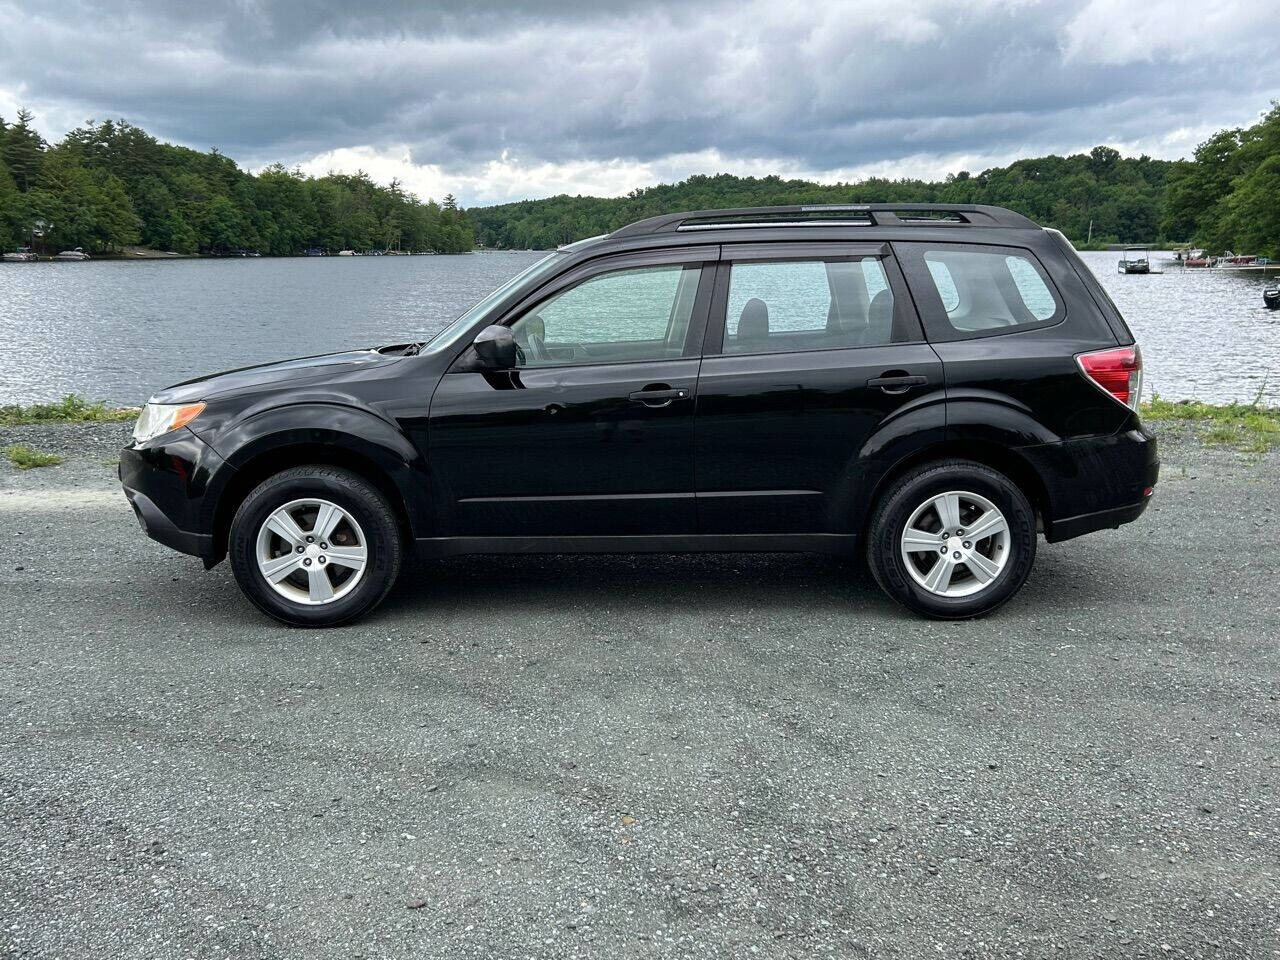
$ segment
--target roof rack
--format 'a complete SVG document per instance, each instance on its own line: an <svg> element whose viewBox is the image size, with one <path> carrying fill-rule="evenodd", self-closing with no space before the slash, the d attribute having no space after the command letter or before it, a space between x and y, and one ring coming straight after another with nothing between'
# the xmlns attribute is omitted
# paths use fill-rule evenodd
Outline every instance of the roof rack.
<svg viewBox="0 0 1280 960"><path fill-rule="evenodd" d="M940 225L945 224L1038 228L1034 222L1018 213L996 206L964 204L892 203L864 204L844 204L791 205L678 212L656 216L632 223L615 230L610 236L620 237L684 231L791 226L898 226L918 224Z"/></svg>

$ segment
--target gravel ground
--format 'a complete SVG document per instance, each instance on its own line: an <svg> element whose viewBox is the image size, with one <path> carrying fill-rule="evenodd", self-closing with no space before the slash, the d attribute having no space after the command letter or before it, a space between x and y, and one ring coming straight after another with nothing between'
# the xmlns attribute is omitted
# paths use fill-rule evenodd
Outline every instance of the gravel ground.
<svg viewBox="0 0 1280 960"><path fill-rule="evenodd" d="M473 558L413 570L375 617L335 632L292 631L269 623L240 598L225 564L212 572L145 539L116 487L112 462L127 425L0 428L0 446L20 440L70 455L64 466L22 473L0 463L0 514L6 534L0 593L0 956L61 958L356 957L1270 957L1280 955L1280 452L1259 458L1200 448L1183 433L1164 436L1164 473L1153 507L1133 526L1042 549L1030 582L1004 610L984 621L946 625L912 618L883 598L852 563L804 556Z"/></svg>

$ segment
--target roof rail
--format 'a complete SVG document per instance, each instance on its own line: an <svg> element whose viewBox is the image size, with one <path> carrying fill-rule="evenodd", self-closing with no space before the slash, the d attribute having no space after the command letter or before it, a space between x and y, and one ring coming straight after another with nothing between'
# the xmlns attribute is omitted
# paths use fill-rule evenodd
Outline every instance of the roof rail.
<svg viewBox="0 0 1280 960"><path fill-rule="evenodd" d="M612 232L611 238L681 231L777 226L824 225L895 226L926 222L932 224L947 223L1027 228L1037 228L1037 224L1022 215L1000 207L986 205L914 203L843 204L815 204L719 209L669 213L634 222Z"/></svg>

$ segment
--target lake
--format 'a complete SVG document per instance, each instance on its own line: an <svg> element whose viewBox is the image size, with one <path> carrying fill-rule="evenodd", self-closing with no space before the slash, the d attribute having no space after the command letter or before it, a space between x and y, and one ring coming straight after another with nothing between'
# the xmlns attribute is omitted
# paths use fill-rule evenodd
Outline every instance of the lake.
<svg viewBox="0 0 1280 960"><path fill-rule="evenodd" d="M210 372L270 360L429 337L498 284L543 255L538 252L495 252L462 256L58 262L27 264L0 263L0 403L55 399L69 392L116 403L137 404L158 387ZM1251 400L1264 385L1267 402L1280 405L1280 311L1267 311L1262 304L1263 275L1179 269L1151 276L1120 276L1116 270L1117 252L1082 253L1122 311L1142 346L1146 372L1145 394L1216 401Z"/></svg>

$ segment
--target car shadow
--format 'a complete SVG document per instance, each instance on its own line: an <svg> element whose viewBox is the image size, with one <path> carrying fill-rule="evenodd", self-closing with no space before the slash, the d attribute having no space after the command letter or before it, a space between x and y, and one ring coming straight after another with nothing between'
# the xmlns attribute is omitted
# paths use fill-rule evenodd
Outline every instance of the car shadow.
<svg viewBox="0 0 1280 960"><path fill-rule="evenodd" d="M707 554L478 555L429 560L409 557L398 582L382 605L357 624L450 620L472 616L550 617L612 611L660 616L672 612L776 618L827 613L917 623L919 618L883 594L860 558L780 553ZM1041 548L1027 585L995 616L1010 619L1076 613L1082 608L1135 602L1149 577L1139 557L1091 557L1096 546L1082 542ZM197 590L206 613L231 623L252 615L225 563L210 574L197 573L174 579L175 601Z"/></svg>
<svg viewBox="0 0 1280 960"><path fill-rule="evenodd" d="M394 618L424 612L459 615L472 611L492 612L496 602L505 611L531 615L589 608L633 609L649 607L656 612L670 608L708 612L739 611L785 614L788 610L827 611L910 620L919 618L882 593L861 558L787 553L713 554L481 555L432 560L411 559L381 610ZM1112 557L1112 566L1090 563L1079 553L1089 545L1042 545L1033 571L1022 591L1004 608L1006 615L1024 606L1036 615L1077 611L1084 605L1132 602L1141 572Z"/></svg>
<svg viewBox="0 0 1280 960"><path fill-rule="evenodd" d="M809 609L824 607L871 607L886 612L897 608L877 587L860 560L812 554L751 554L486 555L410 562L385 606L398 613L429 603L431 608L461 612L471 607L492 608L496 596L504 609L530 611L589 606L634 607L671 605L708 610L803 606Z"/></svg>

